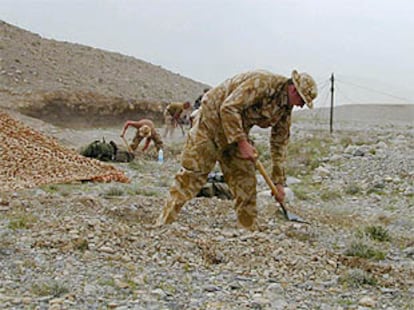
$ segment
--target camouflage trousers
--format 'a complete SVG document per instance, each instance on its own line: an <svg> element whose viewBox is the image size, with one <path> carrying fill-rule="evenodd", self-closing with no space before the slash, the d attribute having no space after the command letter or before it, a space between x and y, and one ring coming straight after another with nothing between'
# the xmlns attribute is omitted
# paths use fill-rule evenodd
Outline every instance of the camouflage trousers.
<svg viewBox="0 0 414 310"><path fill-rule="evenodd" d="M156 132L150 136L149 139L150 139L154 142L157 152L161 149L163 148L163 143L161 139L161 136ZM145 139L145 138L139 135L139 131L137 130L132 142L130 145L131 149L135 151L138 147L142 140Z"/></svg>
<svg viewBox="0 0 414 310"><path fill-rule="evenodd" d="M197 195L206 182L209 173L214 167L217 161L219 162L224 178L230 189L234 198L234 207L236 211L239 224L248 229L252 230L256 229L256 219L257 215L256 200L256 179L254 163L241 158L236 144L227 145L224 149L218 148L213 139L209 137L209 131L206 125L202 122L197 122L188 134L186 144L182 156L181 163L182 167L176 175L174 182L170 189L168 197L161 214L157 221L158 225L168 224L172 222L177 218L178 214L185 203Z"/></svg>
<svg viewBox="0 0 414 310"><path fill-rule="evenodd" d="M165 128L163 136L165 139L167 136L172 137L174 133L175 127L177 126L176 122L173 117L170 114L166 113L164 114Z"/></svg>

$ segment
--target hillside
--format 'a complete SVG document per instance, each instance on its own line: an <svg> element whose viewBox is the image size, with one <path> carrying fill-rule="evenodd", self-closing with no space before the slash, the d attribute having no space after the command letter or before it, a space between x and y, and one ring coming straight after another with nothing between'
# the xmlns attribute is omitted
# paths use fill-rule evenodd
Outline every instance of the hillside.
<svg viewBox="0 0 414 310"><path fill-rule="evenodd" d="M83 45L46 39L38 35L11 25L0 20L0 107L18 109L27 114L35 117L44 118L54 114L53 122L62 125L61 118L66 119L72 115L82 117L86 111L91 115L95 115L95 124L106 122L109 117L120 115L120 120L132 116L140 115L141 105L145 104L145 108L156 103L161 106L154 110L162 109L164 103L171 101L194 101L207 85L201 83L171 72L160 67L132 57L106 51ZM79 119L75 125L79 126ZM90 124L90 119L85 119Z"/></svg>

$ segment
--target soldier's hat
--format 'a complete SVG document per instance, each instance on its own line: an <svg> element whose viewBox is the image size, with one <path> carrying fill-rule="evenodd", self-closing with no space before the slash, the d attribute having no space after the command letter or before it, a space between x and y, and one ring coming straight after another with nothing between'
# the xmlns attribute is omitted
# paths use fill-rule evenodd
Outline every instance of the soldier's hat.
<svg viewBox="0 0 414 310"><path fill-rule="evenodd" d="M301 97L305 102L307 106L311 109L313 108L313 101L317 96L318 90L317 92L317 87L316 83L312 77L308 74L304 72L300 73L299 74L297 70L293 70L292 73L291 77L294 85Z"/></svg>
<svg viewBox="0 0 414 310"><path fill-rule="evenodd" d="M139 135L142 137L146 138L150 136L151 134L151 128L147 125L143 125L143 126L139 128Z"/></svg>

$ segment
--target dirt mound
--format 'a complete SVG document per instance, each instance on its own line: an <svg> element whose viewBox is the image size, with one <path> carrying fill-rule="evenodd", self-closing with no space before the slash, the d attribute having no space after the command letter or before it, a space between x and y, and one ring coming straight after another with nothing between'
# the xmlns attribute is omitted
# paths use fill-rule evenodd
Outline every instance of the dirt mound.
<svg viewBox="0 0 414 310"><path fill-rule="evenodd" d="M25 188L30 188L45 184L56 183L66 183L74 181L92 181L107 182L111 181L126 182L130 180L120 171L114 167L98 161L81 156L74 151L65 148L58 144L54 139L47 137L17 121L11 117L6 113L0 112L0 121L2 125L0 129L0 136L2 143L0 147L0 159L2 163L0 170L0 186L3 191L7 191Z"/></svg>

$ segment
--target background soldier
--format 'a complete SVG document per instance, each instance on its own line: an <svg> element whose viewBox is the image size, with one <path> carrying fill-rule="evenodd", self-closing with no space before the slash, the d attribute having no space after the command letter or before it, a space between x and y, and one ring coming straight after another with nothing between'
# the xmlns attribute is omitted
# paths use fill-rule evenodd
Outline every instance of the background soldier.
<svg viewBox="0 0 414 310"><path fill-rule="evenodd" d="M193 107L195 111L197 109L200 108L201 104L202 97L203 97L205 93L207 93L210 89L211 88L206 88L203 90L203 94L200 95L195 101Z"/></svg>
<svg viewBox="0 0 414 310"><path fill-rule="evenodd" d="M165 124L164 139L169 134L170 137L172 137L176 126L180 126L180 127L184 136L184 131L183 126L185 119L191 112L191 106L190 102L186 101L187 102L173 102L169 104L166 108L164 112Z"/></svg>

